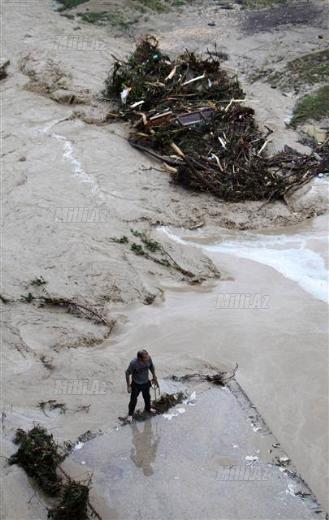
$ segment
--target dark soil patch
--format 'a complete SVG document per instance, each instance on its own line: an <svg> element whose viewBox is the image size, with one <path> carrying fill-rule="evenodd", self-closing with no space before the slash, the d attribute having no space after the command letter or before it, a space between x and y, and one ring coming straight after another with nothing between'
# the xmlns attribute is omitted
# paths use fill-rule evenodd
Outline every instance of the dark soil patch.
<svg viewBox="0 0 329 520"><path fill-rule="evenodd" d="M328 4L324 4L322 8L309 1L290 1L284 4L257 11L248 11L242 23L242 30L247 33L251 34L270 31L281 26L292 25L308 25L312 24L320 27L324 27L329 15Z"/></svg>

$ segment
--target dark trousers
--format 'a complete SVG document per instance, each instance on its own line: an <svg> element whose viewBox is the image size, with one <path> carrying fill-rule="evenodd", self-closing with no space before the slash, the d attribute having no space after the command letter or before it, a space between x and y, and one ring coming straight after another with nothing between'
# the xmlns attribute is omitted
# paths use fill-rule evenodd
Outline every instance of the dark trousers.
<svg viewBox="0 0 329 520"><path fill-rule="evenodd" d="M140 393L141 391L142 393L145 404L145 409L146 411L150 411L151 407L150 386L151 386L150 382L149 382L145 384L138 384L134 382L132 382L131 387L132 388L131 392L131 396L129 404L129 415L133 415L134 413L137 402L138 397Z"/></svg>

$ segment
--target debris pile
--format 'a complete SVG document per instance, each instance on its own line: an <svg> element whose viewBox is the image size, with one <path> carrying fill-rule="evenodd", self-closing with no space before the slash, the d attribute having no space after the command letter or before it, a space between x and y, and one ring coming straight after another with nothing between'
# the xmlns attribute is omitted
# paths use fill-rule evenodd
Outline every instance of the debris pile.
<svg viewBox="0 0 329 520"><path fill-rule="evenodd" d="M174 394L170 394L164 393L157 399L152 400L152 407L155 411L158 416L165 413L171 408L182 402L186 397L186 396L183 392L179 392ZM145 411L137 410L134 415L134 419L137 421L144 421L149 418L149 414ZM118 417L122 425L130 424L127 419L127 417Z"/></svg>
<svg viewBox="0 0 329 520"><path fill-rule="evenodd" d="M37 296L30 292L25 295L22 295L20 300L25 303L36 303L40 308L45 307L52 307L65 309L69 313L73 314L79 317L91 320L98 324L105 325L108 329L110 334L115 324L114 320L109 320L103 316L102 312L87 303L81 303L69 298L57 297L49 295L45 289L43 291L45 295L41 296Z"/></svg>
<svg viewBox="0 0 329 520"><path fill-rule="evenodd" d="M57 470L58 466L66 456L61 451L59 446L54 440L52 434L48 434L46 430L40 426L36 426L28 432L18 429L14 440L15 444L19 445L18 451L10 457L9 464L17 464L22 467L29 476L35 479L41 489L49 495L54 496L58 494L61 484L60 478L58 477Z"/></svg>
<svg viewBox="0 0 329 520"><path fill-rule="evenodd" d="M254 116L254 110L243 105L244 94L236 77L231 77L221 64L225 56L215 50L203 57L188 51L172 60L160 51L158 41L151 35L140 40L135 50L125 62L116 58L105 85L104 97L121 104L117 111L109 113L108 120L120 118L131 123L132 129L129 141L131 145L163 162L171 174L174 181L190 189L209 192L227 201L274 199L282 198L289 189L304 183L322 171L320 155L304 156L291 149L271 157L267 155L266 148L270 140L271 129L265 135L257 126Z"/></svg>
<svg viewBox="0 0 329 520"><path fill-rule="evenodd" d="M159 399L155 400L152 402L152 406L158 415L159 414L163 414L165 413L171 408L182 402L185 398L186 397L184 393L182 392L178 392L180 393L173 394L169 394L165 393L161 395Z"/></svg>
<svg viewBox="0 0 329 520"><path fill-rule="evenodd" d="M88 518L88 508L89 486L73 480L69 480L66 484L64 484L61 490L61 503L56 507L49 511L48 518L55 520L70 520L74 519L79 520L84 520Z"/></svg>
<svg viewBox="0 0 329 520"><path fill-rule="evenodd" d="M27 432L21 429L17 429L14 441L19 446L18 451L9 458L9 465L17 464L23 468L29 477L32 477L46 494L59 500L58 505L48 511L48 518L56 520L83 520L89 518L88 511L90 510L94 518L101 519L89 501L90 480L84 483L73 480L67 475L60 465L70 450L61 448L54 440L52 434L47 433L46 429L38 425ZM61 479L58 473L59 469L65 477L65 480Z"/></svg>

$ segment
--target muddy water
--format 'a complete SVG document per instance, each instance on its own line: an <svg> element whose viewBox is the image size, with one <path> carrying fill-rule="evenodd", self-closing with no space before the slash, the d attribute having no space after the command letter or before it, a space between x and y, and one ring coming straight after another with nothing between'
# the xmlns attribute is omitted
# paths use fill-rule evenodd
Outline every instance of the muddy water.
<svg viewBox="0 0 329 520"><path fill-rule="evenodd" d="M167 229L159 231L171 236L173 240L186 241L204 249L226 274L217 286L206 289L187 290L182 287L167 288L165 301L161 304L135 309L130 314L130 320L122 333L117 336L113 349L132 349L132 345L146 344L150 348L162 373L181 373L197 365L232 367L239 363L237 379L261 413L323 505L327 507L328 432L328 308L325 301L326 289L325 265L327 261L327 218L321 217L314 221L282 232L237 234L223 230L210 235L201 230L187 233Z"/></svg>
<svg viewBox="0 0 329 520"><path fill-rule="evenodd" d="M85 377L110 380L111 396L96 396L89 415L68 414L50 420L46 425L60 432L64 439L73 438L87 429L112 428L118 414L126 410L127 395L124 387L123 366L139 345L147 345L154 356L160 377L198 368L240 365L236 376L325 507L327 503L325 477L327 465L327 308L324 302L326 221L318 218L313 224L268 234L250 234L200 231L183 235L176 230L168 230L172 235L203 248L226 274L217 286L186 289L186 285L165 287L164 302L127 309L128 322L98 349L63 349L59 355L52 350L59 338L54 331L59 329L65 339L92 332L85 323L80 330L65 316L38 317L35 323L28 314L18 318L23 345L34 353L54 356L54 379ZM37 1L6 2L6 51L12 62L9 76L4 85L7 104L5 144L8 162L8 174L5 183L13 201L8 210L8 227L12 237L7 242L10 271L9 293L19 299L28 280L45 273L51 291L71 298L71 287L76 287L74 294L100 295L107 292L107 275L118 274L129 281L124 290L135 297L139 273L145 279L154 266L132 270L123 264L121 250L108 250L108 238L127 233L126 222L156 221L160 215L170 222L183 221L192 215L217 215L218 202L198 195L194 200L188 192L172 189L163 173L138 170L142 160L120 137L106 128L87 126L70 118L72 110L24 88L27 78L19 72L18 58L29 51L42 69L49 55L72 75L78 87L91 89L96 95L102 88L109 64L107 57L97 51L79 52L64 45L72 35L81 35L73 41L103 42L109 50L123 57L131 48L132 41L116 38L108 30L83 25L76 34L76 24L50 10L50 2ZM264 55L295 57L295 49L304 52L318 49L318 29L311 27L300 34L289 29L285 34L272 33L242 37L221 10L216 19L216 30L197 14L167 23L162 34L164 48L174 51L183 50L188 40L200 48L217 37L231 56L231 65L241 71L250 67L250 56L255 66L261 66ZM49 421L34 408L41 395L53 400L55 384L38 361L16 355L16 337L9 349L9 377L13 382L9 402L19 409L12 419L12 434L16 427L29 427L35 421ZM275 130L275 146L296 145L297 135L282 124L295 99L286 97L264 85L252 85L253 97L258 97L258 116ZM105 200L111 212L111 221L105 226L57 225L49 209L61 207L91 208ZM17 518L41 518L44 513L28 512L31 485L15 472L7 481L8 499L22 506ZM99 265L110 264L101 281L88 285L88 264ZM194 448L216 450L212 438L203 435ZM78 405L72 396L64 396L72 408ZM180 453L180 436L177 442L174 464ZM127 446L118 442L116 457ZM221 212L234 220L229 206ZM188 470L192 475L196 468L191 465ZM154 26L161 29L160 19ZM283 217L288 217L284 206Z"/></svg>

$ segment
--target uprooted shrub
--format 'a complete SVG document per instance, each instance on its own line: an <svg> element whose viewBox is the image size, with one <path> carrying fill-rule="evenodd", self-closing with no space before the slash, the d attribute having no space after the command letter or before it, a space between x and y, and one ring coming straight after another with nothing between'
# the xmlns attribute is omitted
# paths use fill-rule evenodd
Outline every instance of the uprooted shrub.
<svg viewBox="0 0 329 520"><path fill-rule="evenodd" d="M70 480L63 485L60 492L61 500L58 506L52 509L48 513L48 518L54 520L86 520L88 517L88 512L89 486L73 480Z"/></svg>
<svg viewBox="0 0 329 520"><path fill-rule="evenodd" d="M116 59L105 85L104 97L120 105L116 111L109 114L108 119L121 119L129 121L132 126L130 144L162 161L170 171L174 181L194 190L210 192L222 199L229 201L281 199L289 189L304 183L325 169L320 153L304 156L289 148L273 156L267 155L267 146L270 141L271 130L266 134L258 128L253 109L241 104L245 96L236 77L232 77L222 66L222 56L217 52L210 52L204 57L188 51L172 60L159 49L158 41L151 35L140 40L135 50L126 61Z"/></svg>
<svg viewBox="0 0 329 520"><path fill-rule="evenodd" d="M69 452L68 446L66 449L61 448L54 440L52 434L47 433L47 430L39 425L37 425L27 432L21 429L17 429L14 441L19 446L18 451L9 458L9 465L16 464L22 467L29 477L33 478L39 486L48 496L57 498L59 502L56 506L48 511L48 518L55 520L84 520L88 518L87 510L88 506L96 517L100 518L89 502L89 490L90 480L85 483L74 481L59 466ZM58 471L60 468L65 477L65 481L59 477Z"/></svg>
<svg viewBox="0 0 329 520"><path fill-rule="evenodd" d="M30 431L26 432L21 429L18 429L14 440L15 444L19 445L18 451L10 457L9 464L17 464L22 467L29 476L35 479L37 483L44 492L51 496L57 496L61 486L61 481L57 473L57 469L59 465L65 457L59 446L54 440L52 434L47 433L46 429L40 426L35 426Z"/></svg>

